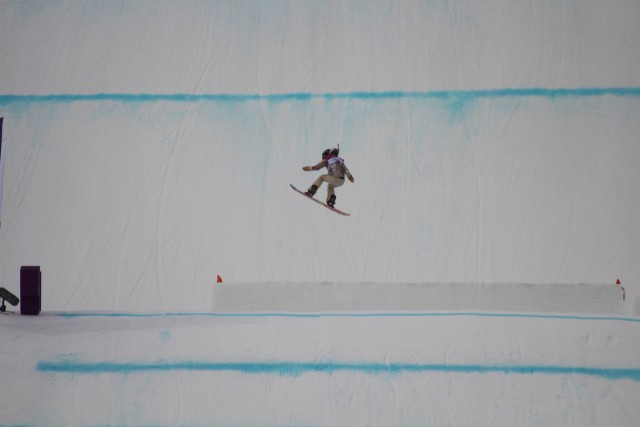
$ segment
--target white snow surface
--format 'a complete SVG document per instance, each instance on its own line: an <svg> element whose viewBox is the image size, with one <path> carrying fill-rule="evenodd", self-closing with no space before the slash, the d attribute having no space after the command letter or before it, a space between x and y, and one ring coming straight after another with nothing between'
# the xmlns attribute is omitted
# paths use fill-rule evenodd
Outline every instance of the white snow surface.
<svg viewBox="0 0 640 427"><path fill-rule="evenodd" d="M295 283L237 283L216 285L212 291L212 308L214 312L358 312L430 310L438 311L451 310L461 311L465 310L491 312L558 313L620 315L625 313L623 294L619 288L611 285L555 285L472 283L465 284L455 283Z"/></svg>
<svg viewBox="0 0 640 427"><path fill-rule="evenodd" d="M4 118L2 157L4 164L0 237L0 285L19 296L19 267L34 264L42 268L42 314L23 317L16 306L0 318L0 425L49 426L250 426L640 426L640 191L640 3L634 0L487 1L155 1L0 1L0 116ZM320 172L304 173L301 166L318 163L321 151L336 144L356 180L337 189L337 206L352 215L340 217L292 192L289 183L305 189Z"/></svg>
<svg viewBox="0 0 640 427"><path fill-rule="evenodd" d="M240 426L255 425L329 426L394 425L515 426L636 426L640 421L637 399L640 383L637 348L640 337L640 323L629 318L596 317L538 317L433 312L421 314L329 314L303 315L247 314L227 315L206 313L141 315L82 313L62 314L45 313L37 317L9 315L2 318L0 344L3 352L0 373L3 379L1 417L3 425L69 426L138 425Z"/></svg>

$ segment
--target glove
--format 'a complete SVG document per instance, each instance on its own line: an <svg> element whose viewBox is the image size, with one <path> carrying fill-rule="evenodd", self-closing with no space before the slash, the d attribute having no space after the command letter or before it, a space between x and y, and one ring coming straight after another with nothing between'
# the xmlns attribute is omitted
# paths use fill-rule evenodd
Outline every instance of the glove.
<svg viewBox="0 0 640 427"><path fill-rule="evenodd" d="M312 171L312 167L308 166L304 166L302 169L305 171Z"/></svg>

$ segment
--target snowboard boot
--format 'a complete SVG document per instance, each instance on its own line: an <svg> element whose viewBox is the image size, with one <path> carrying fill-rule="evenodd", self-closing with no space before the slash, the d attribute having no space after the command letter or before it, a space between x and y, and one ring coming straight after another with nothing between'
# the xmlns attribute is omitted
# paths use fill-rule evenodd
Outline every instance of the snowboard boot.
<svg viewBox="0 0 640 427"><path fill-rule="evenodd" d="M336 198L336 196L335 195L331 195L327 201L327 205L333 208L335 204Z"/></svg>
<svg viewBox="0 0 640 427"><path fill-rule="evenodd" d="M314 196L318 188L316 185L312 185L305 193L307 196L312 197Z"/></svg>

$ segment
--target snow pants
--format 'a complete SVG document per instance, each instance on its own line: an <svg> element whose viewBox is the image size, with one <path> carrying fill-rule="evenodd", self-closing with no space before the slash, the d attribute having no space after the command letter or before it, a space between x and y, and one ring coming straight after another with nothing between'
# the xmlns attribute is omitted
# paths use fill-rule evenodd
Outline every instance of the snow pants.
<svg viewBox="0 0 640 427"><path fill-rule="evenodd" d="M315 185L319 188L323 182L327 182L328 186L327 193L327 202L331 197L333 195L335 195L334 189L343 185L344 183L344 179L339 178L325 174L320 176L314 181L313 185Z"/></svg>

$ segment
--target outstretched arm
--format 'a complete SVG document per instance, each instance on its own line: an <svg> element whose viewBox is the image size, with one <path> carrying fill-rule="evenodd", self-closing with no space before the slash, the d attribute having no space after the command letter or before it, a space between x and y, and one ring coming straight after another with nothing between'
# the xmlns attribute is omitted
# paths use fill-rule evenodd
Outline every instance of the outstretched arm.
<svg viewBox="0 0 640 427"><path fill-rule="evenodd" d="M321 162L313 166L304 166L302 169L305 171L314 171L322 169L324 166L325 168L325 161L321 161Z"/></svg>

